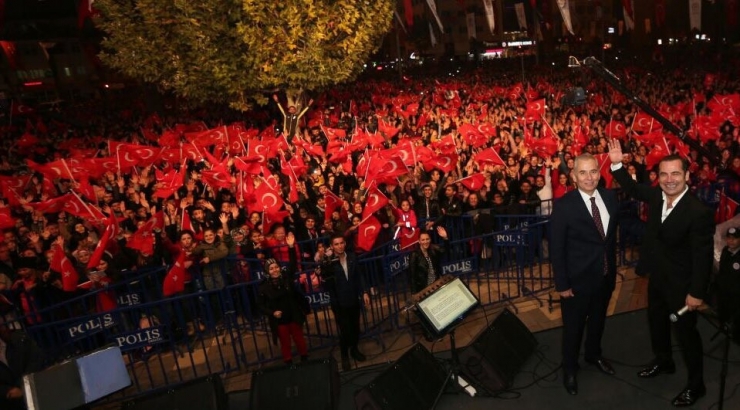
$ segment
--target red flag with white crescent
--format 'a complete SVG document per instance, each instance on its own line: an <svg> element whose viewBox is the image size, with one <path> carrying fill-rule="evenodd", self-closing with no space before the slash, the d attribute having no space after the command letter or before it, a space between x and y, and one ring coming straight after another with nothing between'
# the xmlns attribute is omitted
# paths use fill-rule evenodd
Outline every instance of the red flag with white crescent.
<svg viewBox="0 0 740 410"><path fill-rule="evenodd" d="M186 271L184 267L186 256L186 252L182 251L179 254L177 259L166 275L163 281L163 296L167 297L183 292L185 288L184 280L186 275Z"/></svg>
<svg viewBox="0 0 740 410"><path fill-rule="evenodd" d="M377 218L371 215L371 216L359 224L357 234L357 247L365 252L372 250L374 244L381 229L381 225Z"/></svg>
<svg viewBox="0 0 740 410"><path fill-rule="evenodd" d="M50 266L51 269L61 274L63 290L67 292L76 291L79 280L79 275L72 263L67 256L61 244L55 243L52 248L53 254Z"/></svg>

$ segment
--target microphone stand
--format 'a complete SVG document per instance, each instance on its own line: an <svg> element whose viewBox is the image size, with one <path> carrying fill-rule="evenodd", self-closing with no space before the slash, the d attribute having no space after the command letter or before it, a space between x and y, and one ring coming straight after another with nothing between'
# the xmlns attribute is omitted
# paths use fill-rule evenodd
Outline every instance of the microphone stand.
<svg viewBox="0 0 740 410"><path fill-rule="evenodd" d="M625 96L632 102L657 121L662 125L664 129L675 135L682 141L698 152L702 156L708 159L714 165L719 164L719 159L711 153L696 140L687 136L685 132L661 114L651 106L626 87L618 77L604 66L600 61L593 57L587 57L581 61L571 56L568 65L570 67L587 67L595 74Z"/></svg>
<svg viewBox="0 0 740 410"><path fill-rule="evenodd" d="M725 338L724 339L723 353L721 362L720 381L718 404L718 410L723 410L725 388L726 386L726 381L728 374L729 352L731 344L732 336L731 330L732 322L727 322L721 319L719 323L716 323L705 313L698 311L699 315L701 316L718 331L710 338L710 342L715 340L719 335L723 334Z"/></svg>

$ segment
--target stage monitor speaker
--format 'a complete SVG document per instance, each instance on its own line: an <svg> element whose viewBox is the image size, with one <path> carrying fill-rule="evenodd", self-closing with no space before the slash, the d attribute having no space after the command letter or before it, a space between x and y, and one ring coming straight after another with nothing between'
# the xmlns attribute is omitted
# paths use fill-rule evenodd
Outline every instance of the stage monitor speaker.
<svg viewBox="0 0 740 410"><path fill-rule="evenodd" d="M524 363L533 354L538 342L529 330L513 313L505 309L496 319L475 338L473 342L459 353L461 372L474 386L479 387L490 393L500 391L511 387L514 379Z"/></svg>
<svg viewBox="0 0 740 410"><path fill-rule="evenodd" d="M337 363L332 357L320 360L315 360L295 365L263 369L253 372L252 376L250 398L250 409L269 410L337 410L339 403L340 384Z"/></svg>
<svg viewBox="0 0 740 410"><path fill-rule="evenodd" d="M116 346L104 348L85 355L70 359L38 372L25 375L23 379L27 408L37 410L64 410L74 408L88 404L124 388L128 387L131 383L130 377L122 356L120 348Z"/></svg>
<svg viewBox="0 0 740 410"><path fill-rule="evenodd" d="M439 393L444 385L447 373L429 351L422 344L416 344L400 358L390 368L385 370L370 383L355 395L356 410L384 410L431 409Z"/></svg>
<svg viewBox="0 0 740 410"><path fill-rule="evenodd" d="M215 374L200 378L169 388L165 391L160 391L141 398L131 400L123 403L122 409L133 410L188 410L192 409L207 410L228 410L228 398L225 392L221 378Z"/></svg>

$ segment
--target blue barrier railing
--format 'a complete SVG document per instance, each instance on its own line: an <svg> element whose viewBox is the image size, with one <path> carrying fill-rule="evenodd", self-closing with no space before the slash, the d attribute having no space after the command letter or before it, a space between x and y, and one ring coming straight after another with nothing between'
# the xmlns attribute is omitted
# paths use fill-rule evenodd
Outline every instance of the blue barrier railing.
<svg viewBox="0 0 740 410"><path fill-rule="evenodd" d="M280 352L266 319L257 308L257 290L260 283L261 260L233 256L217 262L226 287L208 290L194 285L187 293L167 298L162 298L161 283L167 268L131 273L123 282L90 292L50 307L38 307L32 312L20 312L13 320L24 325L27 331L47 353L51 361L85 353L112 343L122 349L135 386L120 395L131 396L186 381L208 373L226 373L280 359ZM547 252L547 217L538 215L466 216L444 219L450 238L442 273L459 276L479 297L483 305L506 303L520 297L533 297L553 287ZM363 337L383 342L380 336L383 332L409 328L409 322L400 316L411 297L408 263L410 249L401 249L397 241L390 241L359 257L358 270L373 295L362 316ZM310 351L336 345L337 331L329 301L329 295L322 285L316 263L303 260L295 282L313 307L307 317L305 332ZM117 308L107 311L96 310L95 299L106 293L116 295ZM198 283L200 272L194 272L194 282ZM487 226L481 234L481 225Z"/></svg>

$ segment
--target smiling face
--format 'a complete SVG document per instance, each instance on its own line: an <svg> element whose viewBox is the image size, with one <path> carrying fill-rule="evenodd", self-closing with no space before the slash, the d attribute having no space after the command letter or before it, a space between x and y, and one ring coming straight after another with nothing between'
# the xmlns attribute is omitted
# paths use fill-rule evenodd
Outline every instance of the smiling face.
<svg viewBox="0 0 740 410"><path fill-rule="evenodd" d="M204 243L211 244L215 243L216 237L216 233L214 230L210 229L205 229L203 235Z"/></svg>
<svg viewBox="0 0 740 410"><path fill-rule="evenodd" d="M428 233L424 232L426 233L421 233L419 237L419 245L422 250L426 250L430 248L431 244L431 237Z"/></svg>
<svg viewBox="0 0 740 410"><path fill-rule="evenodd" d="M588 156L579 156L575 162L575 166L572 175L573 180L579 189L591 197L598 186L600 175L597 162L595 158Z"/></svg>
<svg viewBox="0 0 740 410"><path fill-rule="evenodd" d="M688 171L684 170L683 165L681 160L674 160L662 161L659 165L659 183L661 188L669 201L672 201L685 191L689 175Z"/></svg>
<svg viewBox="0 0 740 410"><path fill-rule="evenodd" d="M281 269L279 264L277 263L272 263L268 268L268 274L272 279L279 278L281 275Z"/></svg>

